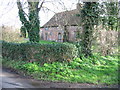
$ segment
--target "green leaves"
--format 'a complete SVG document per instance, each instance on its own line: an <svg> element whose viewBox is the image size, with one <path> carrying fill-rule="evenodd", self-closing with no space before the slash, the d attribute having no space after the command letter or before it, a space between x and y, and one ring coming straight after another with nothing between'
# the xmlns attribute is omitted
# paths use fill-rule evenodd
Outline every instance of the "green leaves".
<svg viewBox="0 0 120 90"><path fill-rule="evenodd" d="M28 17L27 15L28 19L27 21L26 15L24 11L21 3L20 0L17 2L18 10L19 8L19 13L20 21L21 21L23 26L25 27L27 32L28 32L28 35L30 42L35 43L39 42L40 37L39 36L39 29L40 31L39 26L39 22L40 24L39 19L39 15L38 6L39 2L35 2L37 3L35 4L32 2L28 2L29 7L28 8L28 13L29 11L28 15L29 13Z"/></svg>
<svg viewBox="0 0 120 90"><path fill-rule="evenodd" d="M23 69L29 72L34 72L39 70L39 66L35 63L28 63L23 65Z"/></svg>
<svg viewBox="0 0 120 90"><path fill-rule="evenodd" d="M119 12L118 2L102 2L104 3L100 3L102 4L101 7L102 13L100 14L104 16L100 17L102 18L102 22L104 23L102 23L104 27L108 30L114 30L118 31L119 29L119 20L118 16Z"/></svg>
<svg viewBox="0 0 120 90"><path fill-rule="evenodd" d="M3 47L2 45L3 51L2 53L3 57L3 58L7 58L9 60L3 59L3 65L7 67L13 68L17 70L23 71L25 74L30 75L34 78L45 80L61 81L74 82L90 83L99 84L117 84L118 82L118 60L119 60L117 56L101 56L97 54L93 54L93 56L91 57L85 57L81 56L81 59L77 57L77 47L76 49L75 45L66 43L62 44L34 44L28 43L20 44L3 42ZM67 62L66 61L68 60L67 59L71 61ZM28 62L28 61L32 61L33 62ZM42 62L42 66L41 64Z"/></svg>
<svg viewBox="0 0 120 90"><path fill-rule="evenodd" d="M118 58L116 57L107 56L107 57L96 55L93 57L86 58L84 57L83 56L82 61L80 58L76 58L72 61L68 63L66 62L62 63L60 62L46 63L42 66L38 63L33 62L33 63L22 61L11 60L3 59L3 64L4 66L13 68L19 70L24 71L25 74L30 75L34 78L37 79L42 80L59 81L71 82L82 83L86 83L103 84L117 84L118 82ZM104 61L105 63L101 62ZM99 65L98 63L99 61Z"/></svg>
<svg viewBox="0 0 120 90"><path fill-rule="evenodd" d="M32 60L36 62L38 62L42 64L47 63L45 62L50 63L56 61L62 62L65 61L67 62L67 60L71 60L70 61L74 58L78 56L78 50L76 46L72 44L66 43L62 43L64 44L60 43L49 44L29 43L23 43L19 44L13 43L3 42L3 47L2 45L3 53L2 51L3 57L4 58L10 58L14 60L20 60L31 61L29 60L33 61Z"/></svg>

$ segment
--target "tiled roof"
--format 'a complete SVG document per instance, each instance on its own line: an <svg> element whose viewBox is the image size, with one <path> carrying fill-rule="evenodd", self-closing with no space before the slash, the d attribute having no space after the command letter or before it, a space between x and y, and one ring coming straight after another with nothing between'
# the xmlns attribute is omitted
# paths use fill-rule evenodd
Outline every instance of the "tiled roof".
<svg viewBox="0 0 120 90"><path fill-rule="evenodd" d="M75 10L61 12L56 14L44 25L42 26L44 27L60 26L59 25L61 26L70 25L70 26L72 25L76 25L80 24L80 18L78 9L73 9Z"/></svg>

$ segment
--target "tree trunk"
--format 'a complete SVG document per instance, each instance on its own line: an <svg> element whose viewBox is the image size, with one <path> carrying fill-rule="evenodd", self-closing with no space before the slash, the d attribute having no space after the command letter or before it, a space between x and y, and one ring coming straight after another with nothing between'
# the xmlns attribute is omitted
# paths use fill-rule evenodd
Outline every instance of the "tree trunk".
<svg viewBox="0 0 120 90"><path fill-rule="evenodd" d="M29 20L31 28L30 27L30 32L28 32L29 38L31 42L39 42L39 37L40 39L39 34L39 29L40 31L39 24L40 24L39 19L39 15L38 6L39 2L28 2L29 8Z"/></svg>
<svg viewBox="0 0 120 90"><path fill-rule="evenodd" d="M92 46L92 42L93 36L94 25L97 25L98 23L99 11L97 10L98 8L98 4L95 2L85 2L85 4L82 10L81 11L81 16L83 28L82 37L82 47L81 51L84 56L87 57L92 55L92 49L91 51Z"/></svg>
<svg viewBox="0 0 120 90"><path fill-rule="evenodd" d="M63 38L63 42L69 42L69 33L67 29L67 26L64 26L64 33Z"/></svg>
<svg viewBox="0 0 120 90"><path fill-rule="evenodd" d="M39 30L40 30L39 25L40 21L39 23L39 10L38 6L39 2L30 2L28 1L29 8L28 6L29 10L29 12L28 19L30 20L27 20L25 15L26 15L22 8L22 6L20 0L18 0L17 3L19 11L19 13L20 21L21 21L23 25L26 29L28 33L29 41L32 42L39 42L40 37L39 34Z"/></svg>
<svg viewBox="0 0 120 90"><path fill-rule="evenodd" d="M91 56L92 54L91 48L92 46L92 42L93 32L93 28L91 27L88 26L90 25L84 25L83 27L83 31L82 35L83 33L82 43L83 47L82 45L82 52L87 58L87 56Z"/></svg>

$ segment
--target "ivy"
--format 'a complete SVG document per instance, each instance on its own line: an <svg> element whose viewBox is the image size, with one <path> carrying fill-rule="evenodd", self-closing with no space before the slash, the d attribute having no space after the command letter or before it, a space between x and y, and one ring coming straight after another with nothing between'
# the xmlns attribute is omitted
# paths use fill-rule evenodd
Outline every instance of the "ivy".
<svg viewBox="0 0 120 90"><path fill-rule="evenodd" d="M78 56L78 50L76 46L75 45L66 43L62 44L61 43L59 44L47 44L31 43L24 43L18 44L20 43L14 43L2 42L2 50L3 50L2 54L3 58L9 58L15 60L19 60L32 61L30 62L34 61L39 62L42 64L46 62L50 63L51 62L58 61L62 62L63 61L70 61L74 58Z"/></svg>
<svg viewBox="0 0 120 90"><path fill-rule="evenodd" d="M19 11L19 13L20 21L21 21L23 26L25 27L27 32L28 32L28 35L30 42L37 43L35 42L39 42L40 37L39 36L39 29L40 31L39 26L40 28L39 23L40 23L39 21L39 17L38 13L39 15L38 6L39 2L28 2L29 6L28 10L29 9L28 21L26 18L25 13L26 12L24 12L20 1L18 2L17 3Z"/></svg>
<svg viewBox="0 0 120 90"><path fill-rule="evenodd" d="M27 35L26 31L27 31L25 27L23 25L20 30L22 37L26 38L26 33Z"/></svg>
<svg viewBox="0 0 120 90"><path fill-rule="evenodd" d="M92 54L91 48L92 46L92 41L94 26L97 25L98 25L99 19L99 10L98 5L100 5L96 2L85 2L85 3L82 10L81 11L81 21L83 26L82 41L82 50L81 48L83 55L87 57L87 56L91 56Z"/></svg>

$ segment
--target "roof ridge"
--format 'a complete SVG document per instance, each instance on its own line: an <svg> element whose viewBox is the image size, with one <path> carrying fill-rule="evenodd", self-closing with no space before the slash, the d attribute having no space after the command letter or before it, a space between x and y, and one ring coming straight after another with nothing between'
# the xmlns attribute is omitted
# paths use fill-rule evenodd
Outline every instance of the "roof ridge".
<svg viewBox="0 0 120 90"><path fill-rule="evenodd" d="M76 15L73 15L77 13L77 9L72 9L74 10L71 10L67 11L69 10L61 12L55 14L47 23L43 25L43 27L50 26L54 26L65 25L69 25L67 24L71 25L75 24L75 26L78 22L79 24L79 17L76 17ZM67 23L66 24L66 22L67 22Z"/></svg>
<svg viewBox="0 0 120 90"><path fill-rule="evenodd" d="M55 16L57 14L66 13L64 12L69 12L77 10L78 9L72 9L74 10L69 10L63 11L56 13L55 12Z"/></svg>

